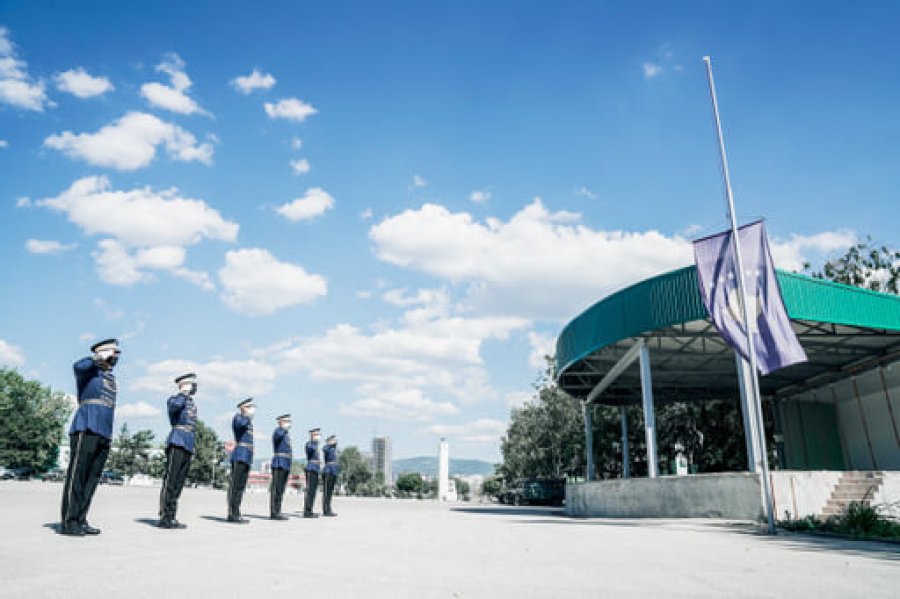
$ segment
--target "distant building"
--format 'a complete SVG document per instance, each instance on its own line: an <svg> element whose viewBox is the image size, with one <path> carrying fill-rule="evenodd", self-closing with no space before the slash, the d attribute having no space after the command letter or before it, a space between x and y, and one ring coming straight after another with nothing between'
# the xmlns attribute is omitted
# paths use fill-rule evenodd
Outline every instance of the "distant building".
<svg viewBox="0 0 900 599"><path fill-rule="evenodd" d="M374 437L372 441L372 472L376 475L380 472L383 476L384 484L389 485L393 485L392 468L392 443L390 437Z"/></svg>

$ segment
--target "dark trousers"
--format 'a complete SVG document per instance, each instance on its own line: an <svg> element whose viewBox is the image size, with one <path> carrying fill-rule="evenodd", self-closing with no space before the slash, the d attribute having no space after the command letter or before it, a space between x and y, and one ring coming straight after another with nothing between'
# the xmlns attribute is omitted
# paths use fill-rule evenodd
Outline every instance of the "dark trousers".
<svg viewBox="0 0 900 599"><path fill-rule="evenodd" d="M61 513L61 520L63 524L85 523L92 499L108 456L111 444L109 439L88 431L70 434L70 458L63 490Z"/></svg>
<svg viewBox="0 0 900 599"><path fill-rule="evenodd" d="M159 518L164 519L175 519L177 504L187 477L192 457L191 453L179 446L169 445L166 450L167 464L163 479L160 495Z"/></svg>
<svg viewBox="0 0 900 599"><path fill-rule="evenodd" d="M314 471L306 471L306 492L304 508L304 513L308 514L312 513L318 484L318 477L319 473Z"/></svg>
<svg viewBox="0 0 900 599"><path fill-rule="evenodd" d="M240 508L250 469L250 465L244 462L232 461L231 478L228 491L228 518L237 519L241 517Z"/></svg>
<svg viewBox="0 0 900 599"><path fill-rule="evenodd" d="M270 515L274 517L281 514L282 506L282 501L290 471L280 468L272 469L272 476L270 488Z"/></svg>
<svg viewBox="0 0 900 599"><path fill-rule="evenodd" d="M335 485L336 484L337 476L333 474L325 473L323 476L323 513L327 514L332 513L332 507L331 503Z"/></svg>

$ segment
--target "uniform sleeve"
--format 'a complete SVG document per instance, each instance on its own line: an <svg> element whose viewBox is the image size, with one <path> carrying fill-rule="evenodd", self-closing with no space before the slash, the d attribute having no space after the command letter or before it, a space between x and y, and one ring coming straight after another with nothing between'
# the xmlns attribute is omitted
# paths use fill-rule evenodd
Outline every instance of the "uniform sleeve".
<svg viewBox="0 0 900 599"><path fill-rule="evenodd" d="M167 403L170 422L173 424L177 422L181 412L184 408L186 404L185 398L179 394L169 398Z"/></svg>
<svg viewBox="0 0 900 599"><path fill-rule="evenodd" d="M273 446L273 450L276 451L279 443L284 435L284 431L280 428L276 428L273 434L272 438Z"/></svg>
<svg viewBox="0 0 900 599"><path fill-rule="evenodd" d="M98 369L98 367L92 357L86 357L74 363L73 368L75 377L78 384L81 385L87 380L93 377Z"/></svg>
<svg viewBox="0 0 900 599"><path fill-rule="evenodd" d="M240 415L236 415L233 421L233 431L235 436L235 440L239 440L245 432L248 424L248 420Z"/></svg>

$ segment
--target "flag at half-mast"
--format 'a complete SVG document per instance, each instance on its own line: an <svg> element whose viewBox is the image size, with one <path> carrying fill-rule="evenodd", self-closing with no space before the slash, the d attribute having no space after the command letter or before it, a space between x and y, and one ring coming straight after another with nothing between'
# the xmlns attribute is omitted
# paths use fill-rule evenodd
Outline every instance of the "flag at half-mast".
<svg viewBox="0 0 900 599"><path fill-rule="evenodd" d="M807 357L792 328L786 311L775 271L763 222L758 221L738 229L744 273L744 284L750 310L750 330L752 334L757 366L762 375L793 364L806 361ZM738 353L749 360L747 333L738 285L731 230L695 241L693 245L701 296L712 321L721 336Z"/></svg>

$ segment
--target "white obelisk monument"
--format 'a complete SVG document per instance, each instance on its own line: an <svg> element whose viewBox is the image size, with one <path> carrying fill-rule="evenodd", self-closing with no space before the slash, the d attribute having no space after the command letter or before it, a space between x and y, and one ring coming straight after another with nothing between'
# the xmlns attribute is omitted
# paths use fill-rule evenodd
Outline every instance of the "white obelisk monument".
<svg viewBox="0 0 900 599"><path fill-rule="evenodd" d="M439 444L438 467L438 501L447 501L449 492L449 450L447 441L442 437Z"/></svg>

